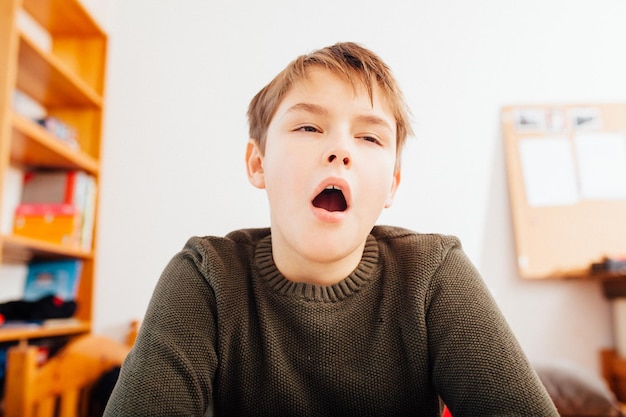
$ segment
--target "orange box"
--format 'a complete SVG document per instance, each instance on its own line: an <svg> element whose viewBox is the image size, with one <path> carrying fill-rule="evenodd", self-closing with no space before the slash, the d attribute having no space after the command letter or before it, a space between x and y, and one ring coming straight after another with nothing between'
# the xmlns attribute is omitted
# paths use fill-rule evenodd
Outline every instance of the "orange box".
<svg viewBox="0 0 626 417"><path fill-rule="evenodd" d="M72 204L20 204L16 209L14 221L14 234L66 246L78 246L80 243L80 239L82 215L78 209Z"/></svg>

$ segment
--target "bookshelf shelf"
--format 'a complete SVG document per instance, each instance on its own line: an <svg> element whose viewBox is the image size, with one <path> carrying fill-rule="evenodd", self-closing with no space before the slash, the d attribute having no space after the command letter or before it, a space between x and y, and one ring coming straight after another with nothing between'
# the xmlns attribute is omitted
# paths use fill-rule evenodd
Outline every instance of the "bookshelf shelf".
<svg viewBox="0 0 626 417"><path fill-rule="evenodd" d="M43 324L34 326L28 325L21 327L0 328L0 343L13 341L21 339L34 339L38 338L59 336L76 335L88 333L92 325L88 322L77 321L79 322L70 322L67 324L63 324L56 322L53 324Z"/></svg>
<svg viewBox="0 0 626 417"><path fill-rule="evenodd" d="M35 258L75 258L88 260L93 258L93 253L85 251L79 248L67 247L27 237L12 235L2 235L3 247L2 259L7 263L25 262Z"/></svg>
<svg viewBox="0 0 626 417"><path fill-rule="evenodd" d="M11 147L11 162L16 165L37 166L42 167L76 169L83 170L97 176L99 169L99 164L97 160L86 153L72 149L36 123L14 112L11 116L14 140Z"/></svg>
<svg viewBox="0 0 626 417"><path fill-rule="evenodd" d="M23 6L24 10L36 19L48 32L54 36L85 37L92 36L103 37L107 36L91 16L79 2L62 0L23 0Z"/></svg>
<svg viewBox="0 0 626 417"><path fill-rule="evenodd" d="M66 68L62 61L51 53L44 52L24 34L20 34L19 41L19 68L16 87L46 107L68 106L85 106L99 108L102 104L102 97L83 80Z"/></svg>

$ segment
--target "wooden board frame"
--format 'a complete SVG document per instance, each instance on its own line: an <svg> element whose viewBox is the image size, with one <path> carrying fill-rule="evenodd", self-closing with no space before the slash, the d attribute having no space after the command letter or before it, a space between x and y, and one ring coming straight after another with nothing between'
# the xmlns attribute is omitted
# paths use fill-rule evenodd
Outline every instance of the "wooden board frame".
<svg viewBox="0 0 626 417"><path fill-rule="evenodd" d="M501 118L510 198L519 273L522 277L531 279L583 277L590 277L590 267L593 262L600 262L604 256L624 256L626 252L626 198L602 199L581 198L573 203L554 205L529 204L519 144L526 139L537 138L567 138L574 150L575 146L574 137L581 132L606 132L622 134L626 139L626 103L606 104L508 106L502 109ZM599 116L585 127L586 120L582 118L574 119L574 115L580 115L586 113ZM535 121L532 117L522 120L524 114L539 116Z"/></svg>

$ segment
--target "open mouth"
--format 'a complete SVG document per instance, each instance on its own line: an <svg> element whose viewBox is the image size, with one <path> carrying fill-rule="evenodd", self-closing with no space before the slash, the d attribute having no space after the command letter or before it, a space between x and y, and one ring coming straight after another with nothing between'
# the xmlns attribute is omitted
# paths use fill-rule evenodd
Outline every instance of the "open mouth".
<svg viewBox="0 0 626 417"><path fill-rule="evenodd" d="M341 211L345 211L347 208L347 203L343 193L341 189L337 186L332 185L327 187L320 193L315 197L312 203L315 207L323 209L332 212Z"/></svg>

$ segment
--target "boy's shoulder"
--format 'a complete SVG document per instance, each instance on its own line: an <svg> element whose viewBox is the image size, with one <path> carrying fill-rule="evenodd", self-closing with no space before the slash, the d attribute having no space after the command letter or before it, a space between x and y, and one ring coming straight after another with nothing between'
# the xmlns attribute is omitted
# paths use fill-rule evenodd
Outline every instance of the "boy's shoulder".
<svg viewBox="0 0 626 417"><path fill-rule="evenodd" d="M225 271L225 268L232 271L242 268L246 268L254 259L255 249L260 241L270 237L270 228L258 228L256 229L243 229L234 231L229 233L224 236L215 235L195 236L189 238L182 249L174 258L178 260L185 259L191 260L203 274L209 275L218 271Z"/></svg>
<svg viewBox="0 0 626 417"><path fill-rule="evenodd" d="M421 233L395 226L375 226L371 233L378 243L384 262L394 263L396 267L402 269L407 276L417 271L420 277L431 276L443 264L453 260L456 264L460 261L465 262L466 257L463 252L461 243L457 236L433 233Z"/></svg>
<svg viewBox="0 0 626 417"><path fill-rule="evenodd" d="M265 228L253 228L241 229L233 231L229 233L223 238L238 244L249 245L254 245L261 240L271 235L270 228L269 227Z"/></svg>
<svg viewBox="0 0 626 417"><path fill-rule="evenodd" d="M371 233L379 242L386 242L389 244L398 244L403 245L407 242L413 242L418 245L429 245L441 246L442 248L461 247L460 241L457 236L443 234L431 233L422 233L402 227L382 225L375 225Z"/></svg>
<svg viewBox="0 0 626 417"><path fill-rule="evenodd" d="M192 236L186 243L183 252L189 252L196 253L203 257L207 257L211 258L215 256L220 257L235 252L244 252L247 250L252 250L256 246L258 242L270 236L270 228L250 228L232 231L224 236L213 235L199 236Z"/></svg>
<svg viewBox="0 0 626 417"><path fill-rule="evenodd" d="M194 236L189 241L200 242L211 245L231 244L240 245L256 245L257 242L271 235L270 228L249 228L245 229L234 230L223 236L214 235L198 236Z"/></svg>

